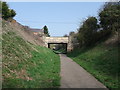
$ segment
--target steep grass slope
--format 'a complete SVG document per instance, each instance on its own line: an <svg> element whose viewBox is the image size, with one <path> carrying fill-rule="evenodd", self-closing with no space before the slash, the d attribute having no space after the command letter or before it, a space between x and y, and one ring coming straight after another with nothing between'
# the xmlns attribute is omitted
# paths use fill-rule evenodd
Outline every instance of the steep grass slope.
<svg viewBox="0 0 120 90"><path fill-rule="evenodd" d="M24 39L24 40L36 45L44 46L44 41L43 43L42 37L41 37L38 35L34 35L32 31L31 33L31 30L28 30L31 28L26 28L26 27L17 22L8 22L3 20L2 22L4 30L3 33L6 31L8 31L12 29L13 33L14 32L19 36ZM4 24L5 22L5 26ZM8 27L5 27L6 26Z"/></svg>
<svg viewBox="0 0 120 90"><path fill-rule="evenodd" d="M68 56L72 58L73 60L84 68L94 76L105 85L109 88L120 88L120 82L117 80L120 79L120 72L119 74L120 70L118 55L119 57L120 55L118 52L119 49L120 51L120 48L116 42L115 41L118 37L116 39L116 37L113 39L113 38L99 44L94 47L90 48L91 47L87 48L82 48L78 50L79 49L72 51L74 52L68 53ZM114 40L112 41L112 42L109 40Z"/></svg>
<svg viewBox="0 0 120 90"><path fill-rule="evenodd" d="M60 79L59 73L60 71L60 61L59 56L55 54L49 49L44 47L38 46L28 42L22 38L20 36L18 32L13 29L15 28L8 28L11 27L7 22L3 21L3 25L2 44L2 56L3 54L2 61L2 68L3 84L3 88L44 88L57 87L61 84L59 83Z"/></svg>

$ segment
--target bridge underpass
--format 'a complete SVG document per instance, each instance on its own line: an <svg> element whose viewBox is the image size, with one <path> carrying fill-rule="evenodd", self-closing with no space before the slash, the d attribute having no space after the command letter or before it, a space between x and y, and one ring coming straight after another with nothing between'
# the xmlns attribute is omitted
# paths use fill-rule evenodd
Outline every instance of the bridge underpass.
<svg viewBox="0 0 120 90"><path fill-rule="evenodd" d="M65 47L65 52L66 54L69 50L70 52L71 46L70 48L71 45L69 41L70 41L69 38L70 37L44 37L45 46L48 48L50 48L50 45L53 44L59 44L57 45L63 44Z"/></svg>
<svg viewBox="0 0 120 90"><path fill-rule="evenodd" d="M67 43L48 43L48 48L50 48L56 53L60 53L60 52L64 54L68 53L67 52ZM53 46L52 48L50 47Z"/></svg>

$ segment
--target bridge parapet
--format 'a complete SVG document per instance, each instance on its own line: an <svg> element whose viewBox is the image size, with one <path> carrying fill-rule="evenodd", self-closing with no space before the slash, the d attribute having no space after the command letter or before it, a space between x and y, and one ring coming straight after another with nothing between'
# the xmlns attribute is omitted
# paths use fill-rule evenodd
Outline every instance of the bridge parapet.
<svg viewBox="0 0 120 90"><path fill-rule="evenodd" d="M68 37L45 37L45 42L48 43L68 43L69 42Z"/></svg>

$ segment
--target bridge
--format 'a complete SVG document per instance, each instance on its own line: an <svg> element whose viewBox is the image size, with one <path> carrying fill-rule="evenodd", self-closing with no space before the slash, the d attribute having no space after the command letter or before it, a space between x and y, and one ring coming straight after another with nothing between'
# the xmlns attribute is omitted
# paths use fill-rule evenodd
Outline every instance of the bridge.
<svg viewBox="0 0 120 90"><path fill-rule="evenodd" d="M70 42L70 38L68 37L44 37L45 46L48 48L50 47L50 44L66 44L66 50L67 52L72 50L71 43Z"/></svg>

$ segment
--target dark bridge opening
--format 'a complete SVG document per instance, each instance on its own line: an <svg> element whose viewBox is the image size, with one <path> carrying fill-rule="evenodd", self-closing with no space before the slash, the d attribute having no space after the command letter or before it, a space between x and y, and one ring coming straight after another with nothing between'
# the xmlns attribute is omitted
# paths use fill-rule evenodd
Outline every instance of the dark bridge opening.
<svg viewBox="0 0 120 90"><path fill-rule="evenodd" d="M66 54L67 52L67 43L48 43L48 48L51 48L53 51L54 52L57 54Z"/></svg>

